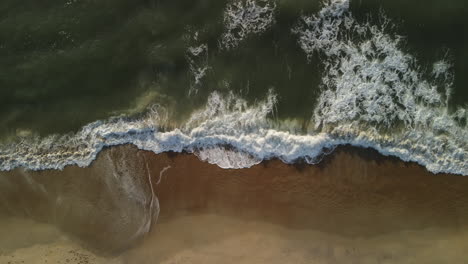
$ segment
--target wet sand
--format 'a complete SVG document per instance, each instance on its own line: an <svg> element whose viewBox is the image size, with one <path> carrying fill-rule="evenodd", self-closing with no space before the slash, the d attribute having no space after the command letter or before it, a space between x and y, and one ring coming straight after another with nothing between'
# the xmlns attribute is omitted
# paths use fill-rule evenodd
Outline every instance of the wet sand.
<svg viewBox="0 0 468 264"><path fill-rule="evenodd" d="M10 232L0 237L0 264L12 261L10 257L24 261L10 263L59 263L159 263L465 263L468 246L468 178L454 175L434 175L417 165L378 155L375 151L344 147L338 149L318 165L295 164L289 165L277 160L267 161L248 169L228 170L200 161L195 155L167 153L157 155L128 146L120 146L104 150L89 168L68 167L62 171L27 172L20 170L0 174L0 209L2 222L0 232ZM77 262L68 252L78 252L87 256L88 262ZM8 237L15 237L18 242L10 243Z"/></svg>

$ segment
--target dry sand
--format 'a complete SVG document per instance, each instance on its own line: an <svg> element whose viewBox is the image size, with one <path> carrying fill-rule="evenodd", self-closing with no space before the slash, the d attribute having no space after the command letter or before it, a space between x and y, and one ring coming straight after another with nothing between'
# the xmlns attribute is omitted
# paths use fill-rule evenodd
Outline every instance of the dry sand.
<svg viewBox="0 0 468 264"><path fill-rule="evenodd" d="M71 240L62 232L54 226L49 224L39 223L29 219L10 217L5 217L0 220L0 264L19 264L23 263L42 264L101 264L107 263L112 264L122 263L120 259L109 258L98 256Z"/></svg>
<svg viewBox="0 0 468 264"><path fill-rule="evenodd" d="M139 263L143 264L158 263L165 264L188 263L206 264L227 263L269 263L273 264L314 263L320 264L331 263L370 263L422 263L433 264L446 263L461 264L466 263L466 253L468 249L468 230L456 231L452 229L434 228L421 230L403 231L370 237L356 237L352 238L318 231L302 229L292 229L264 222L239 220L235 218L210 214L199 215L180 216L170 221L158 224L157 228L135 247L118 256L110 257L99 256L69 239L51 226L20 219L11 219L9 226L15 225L23 231L0 229L3 235L10 231L11 238L24 240L20 247L0 254L0 263L11 264L21 263L46 264L52 263L75 264L128 264ZM46 241L33 241L23 236L28 229L38 231L50 239ZM2 235L2 246L6 244Z"/></svg>
<svg viewBox="0 0 468 264"><path fill-rule="evenodd" d="M161 223L156 232L137 248L132 250L123 258L125 263L164 263L168 264L185 263L213 264L218 263L270 263L274 264L299 263L309 264L314 263L320 264L325 263L347 264L354 263L368 264L379 263L448 263L459 264L466 263L466 253L468 249L468 233L445 229L439 229L435 228L420 230L392 232L388 234L370 237L348 237L311 230L303 229L292 229L268 223L256 221L244 221L229 217L208 214L181 217L167 223Z"/></svg>

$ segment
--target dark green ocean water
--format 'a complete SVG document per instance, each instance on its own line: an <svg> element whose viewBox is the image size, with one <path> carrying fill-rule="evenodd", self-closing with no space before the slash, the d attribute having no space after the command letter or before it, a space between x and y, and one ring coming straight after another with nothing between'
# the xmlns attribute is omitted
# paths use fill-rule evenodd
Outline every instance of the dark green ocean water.
<svg viewBox="0 0 468 264"><path fill-rule="evenodd" d="M34 0L2 0L0 4L0 134L2 138L18 135L25 131L43 135L75 131L87 123L112 116L140 112L145 106L155 103L169 106L174 117L185 117L194 109L204 104L208 95L215 90L225 92L232 90L251 101L263 98L269 89L273 88L279 99L277 113L280 118L310 119L319 90L321 75L320 57L314 57L309 63L291 31L301 14L314 14L320 10L322 4L314 0L278 0L274 26L262 34L250 36L235 49L227 51L219 49L219 38L224 29L223 13L228 1L214 0ZM468 103L468 12L466 0L353 0L350 6L357 20L365 20L370 14L375 20L381 10L398 25L397 32L406 38L407 45L403 49L418 58L421 66L430 65L447 54L454 64L455 88L450 104L452 108ZM194 85L186 50L192 44L188 38L199 31L198 42L208 44L210 50L203 59L210 67L201 85ZM195 87L198 93L189 95L190 87Z"/></svg>

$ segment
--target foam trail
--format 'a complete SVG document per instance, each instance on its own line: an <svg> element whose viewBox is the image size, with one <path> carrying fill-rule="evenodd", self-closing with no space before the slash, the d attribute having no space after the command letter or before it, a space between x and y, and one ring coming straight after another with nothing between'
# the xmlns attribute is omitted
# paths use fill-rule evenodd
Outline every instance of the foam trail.
<svg viewBox="0 0 468 264"><path fill-rule="evenodd" d="M464 108L452 113L448 110L448 101L453 78L449 70L451 65L444 61L436 62L431 73L425 73L412 56L402 51L400 47L401 37L387 33L392 21L385 19L381 26L357 22L349 11L349 1L330 1L316 16L305 16L294 30L306 55L312 60L317 53L325 67L322 83L323 90L315 108L313 120L314 127L307 135L280 130L281 124L274 123L270 118L277 100L273 92L268 93L264 101L252 105L231 93L224 96L216 92L212 93L208 99L205 108L193 113L185 125L170 131L159 131L168 118L157 108L153 108L146 117L136 120L117 118L91 123L73 135L25 139L21 142L0 146L0 170L11 170L18 167L34 170L51 169L62 169L68 165L88 166L103 148L123 144L132 144L141 149L160 153L169 151L194 153L201 159L224 168L238 168L249 167L267 159L278 158L287 163L292 163L300 159L310 163L318 163L322 156L338 146L347 144L375 149L382 154L395 156L405 161L417 162L433 173L448 173L468 175L468 132L467 125L468 113ZM353 34L361 41L351 41Z"/></svg>

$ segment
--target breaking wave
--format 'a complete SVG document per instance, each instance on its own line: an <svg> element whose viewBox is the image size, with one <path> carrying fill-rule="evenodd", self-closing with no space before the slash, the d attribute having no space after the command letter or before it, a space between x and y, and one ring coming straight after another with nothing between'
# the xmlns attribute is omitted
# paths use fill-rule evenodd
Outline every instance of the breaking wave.
<svg viewBox="0 0 468 264"><path fill-rule="evenodd" d="M307 133L297 133L290 123L286 131L282 122L272 118L277 100L273 91L269 92L264 101L249 105L245 100L231 93L225 95L215 92L210 95L204 108L196 112L180 127L170 130L162 129L167 121L168 116L162 107L154 107L143 117L138 119L118 118L91 123L72 135L56 135L45 138L24 138L19 142L0 145L0 170L10 170L20 167L33 170L62 169L68 165L88 166L103 148L123 144L132 144L141 149L160 153L169 151L194 153L201 159L224 168L240 168L249 167L271 158L278 158L287 163L303 160L308 163L315 163L338 146L347 144L360 147L370 147L385 155L395 156L405 161L417 162L433 173L450 173L468 175L468 154L467 111L461 108L452 113L447 109L453 80L449 63L443 60L435 64L431 72L425 72L417 63L415 58L401 50L402 38L387 31L392 22L384 17L380 26L356 21L349 10L349 0L329 1L317 15L302 17L293 31L309 60L318 55L325 68L322 80L322 92L315 105L312 124ZM275 6L268 2L258 7L255 1L246 1L246 7L263 10L266 16L241 15L260 21L258 26L241 27L251 32L262 31L274 19L270 15ZM223 44L233 49L246 33L232 37L225 37L228 41ZM190 51L195 56L206 50L204 45ZM232 18L227 19L233 29L237 24Z"/></svg>

